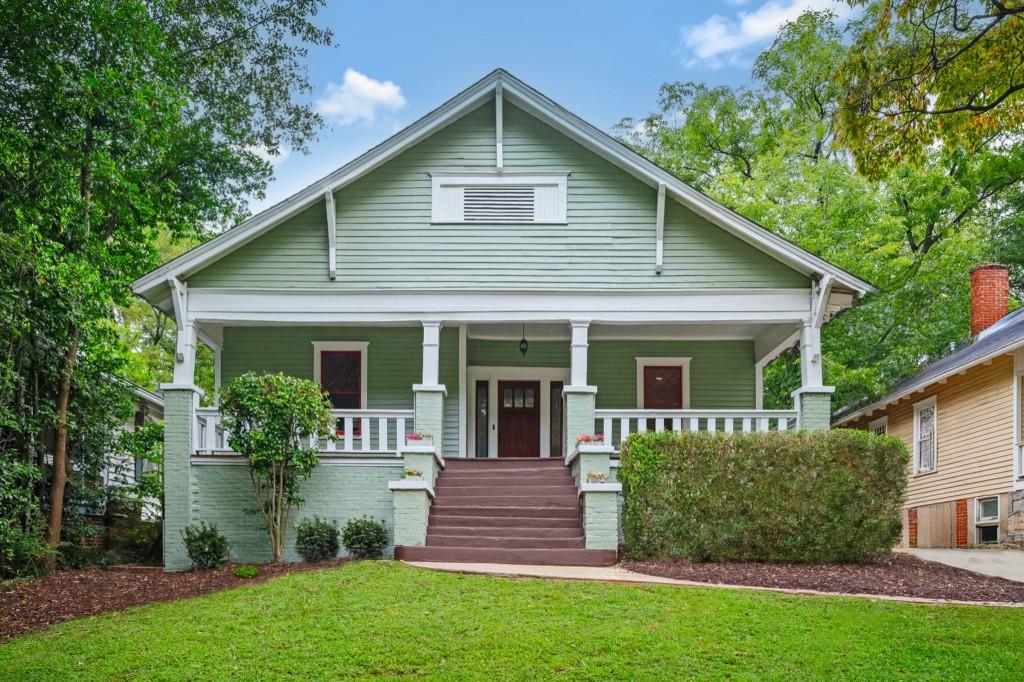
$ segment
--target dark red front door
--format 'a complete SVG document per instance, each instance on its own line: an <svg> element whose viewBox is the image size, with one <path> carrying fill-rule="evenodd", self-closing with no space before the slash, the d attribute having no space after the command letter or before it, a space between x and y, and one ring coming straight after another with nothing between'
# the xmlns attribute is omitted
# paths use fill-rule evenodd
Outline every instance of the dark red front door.
<svg viewBox="0 0 1024 682"><path fill-rule="evenodd" d="M498 406L499 414L498 457L540 457L540 382L530 381L498 381Z"/></svg>

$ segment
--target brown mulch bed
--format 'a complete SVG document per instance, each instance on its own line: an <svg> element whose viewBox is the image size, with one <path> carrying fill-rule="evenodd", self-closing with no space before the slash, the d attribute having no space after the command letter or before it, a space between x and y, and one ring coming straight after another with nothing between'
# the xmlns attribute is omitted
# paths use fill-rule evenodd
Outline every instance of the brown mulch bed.
<svg viewBox="0 0 1024 682"><path fill-rule="evenodd" d="M149 603L176 600L263 581L290 573L340 566L346 559L314 563L274 564L257 565L260 575L251 579L239 578L232 573L239 564L226 565L216 569L166 573L159 567L130 566L63 571L37 579L14 582L8 589L0 591L0 641L60 622Z"/></svg>
<svg viewBox="0 0 1024 682"><path fill-rule="evenodd" d="M987 602L1024 602L1024 583L984 575L934 562L925 561L905 554L894 553L876 558L866 563L851 565L735 563L694 563L678 560L650 561L626 561L622 566L634 572L699 582L790 589L802 589L853 594L864 594Z"/></svg>

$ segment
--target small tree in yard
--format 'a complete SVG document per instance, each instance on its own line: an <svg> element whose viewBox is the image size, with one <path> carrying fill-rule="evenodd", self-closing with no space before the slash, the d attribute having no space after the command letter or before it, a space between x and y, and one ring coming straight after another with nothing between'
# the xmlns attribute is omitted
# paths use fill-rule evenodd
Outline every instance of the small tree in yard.
<svg viewBox="0 0 1024 682"><path fill-rule="evenodd" d="M230 433L228 441L231 448L248 459L249 471L259 509L263 513L275 563L281 563L282 548L290 511L303 503L299 493L300 482L309 478L318 461L314 439L333 436L334 425L330 408L319 386L311 381L278 374L247 373L233 380L223 393L222 407L225 427Z"/></svg>

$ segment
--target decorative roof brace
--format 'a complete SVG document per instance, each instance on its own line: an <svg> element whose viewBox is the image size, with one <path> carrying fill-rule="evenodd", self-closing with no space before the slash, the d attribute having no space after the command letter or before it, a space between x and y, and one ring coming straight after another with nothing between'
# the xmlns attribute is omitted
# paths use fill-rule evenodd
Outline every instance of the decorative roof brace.
<svg viewBox="0 0 1024 682"><path fill-rule="evenodd" d="M831 275L825 275L820 282L812 284L812 297L811 324L816 327L821 327L825 321L829 299L834 283L834 277Z"/></svg>
<svg viewBox="0 0 1024 682"><path fill-rule="evenodd" d="M334 198L332 190L324 193L327 222L327 230L329 254L329 279L336 279L336 218Z"/></svg>
<svg viewBox="0 0 1024 682"><path fill-rule="evenodd" d="M496 168L500 171L503 167L503 89L501 81L497 81L495 88L495 98L496 152Z"/></svg>
<svg viewBox="0 0 1024 682"><path fill-rule="evenodd" d="M660 274L663 268L665 201L666 191L666 185L663 183L659 183L657 193L656 228L656 262L655 273Z"/></svg>

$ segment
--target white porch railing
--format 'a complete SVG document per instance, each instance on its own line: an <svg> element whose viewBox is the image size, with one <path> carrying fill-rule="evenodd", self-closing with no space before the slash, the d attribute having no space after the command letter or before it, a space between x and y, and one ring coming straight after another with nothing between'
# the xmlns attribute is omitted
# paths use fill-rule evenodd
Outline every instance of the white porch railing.
<svg viewBox="0 0 1024 682"><path fill-rule="evenodd" d="M793 410L637 410L595 409L596 433L604 435L604 443L617 448L632 433L652 430L656 432L671 431L678 433L685 431L751 432L782 431L794 428L798 413Z"/></svg>
<svg viewBox="0 0 1024 682"><path fill-rule="evenodd" d="M404 442L405 435L413 430L415 413L411 410L331 410L336 420L337 440L322 439L318 442L322 453L343 454L397 454L400 444ZM218 408L197 408L195 414L195 423L193 431L193 443L195 452L230 452L228 433L222 426L222 416Z"/></svg>

